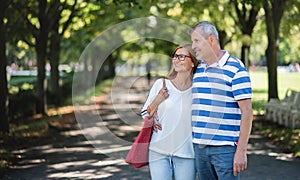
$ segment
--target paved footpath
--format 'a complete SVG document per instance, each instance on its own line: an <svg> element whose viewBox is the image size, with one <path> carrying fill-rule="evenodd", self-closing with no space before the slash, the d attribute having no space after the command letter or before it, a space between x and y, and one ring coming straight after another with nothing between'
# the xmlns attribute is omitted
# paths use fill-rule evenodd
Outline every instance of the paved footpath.
<svg viewBox="0 0 300 180"><path fill-rule="evenodd" d="M148 167L136 169L125 163L124 159L133 139L136 135L142 122L138 115L140 108L146 97L149 87L144 77L119 77L115 79L111 92L96 98L94 106L81 106L78 110L85 121L79 120L77 126L61 130L53 133L53 137L46 140L37 145L19 148L13 152L21 159L11 167L0 179L7 180L11 179L16 180L71 179L101 179L122 180L141 179L145 180L150 179ZM283 153L273 146L255 130L256 121L254 127L249 144L248 169L240 175L242 180L300 180L300 160L293 158L291 154Z"/></svg>

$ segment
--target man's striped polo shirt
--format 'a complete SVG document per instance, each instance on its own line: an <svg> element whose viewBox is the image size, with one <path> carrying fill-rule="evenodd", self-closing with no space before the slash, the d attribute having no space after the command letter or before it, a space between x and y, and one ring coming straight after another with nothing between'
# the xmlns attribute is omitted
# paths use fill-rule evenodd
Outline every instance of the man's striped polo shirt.
<svg viewBox="0 0 300 180"><path fill-rule="evenodd" d="M249 74L243 64L240 60L232 56L225 50L223 57L217 62L209 66L203 62L200 63L195 74L194 74L192 91L193 95L192 109L193 143L207 145L234 145L238 142L240 128L241 114L237 101L240 100L252 98L252 92Z"/></svg>

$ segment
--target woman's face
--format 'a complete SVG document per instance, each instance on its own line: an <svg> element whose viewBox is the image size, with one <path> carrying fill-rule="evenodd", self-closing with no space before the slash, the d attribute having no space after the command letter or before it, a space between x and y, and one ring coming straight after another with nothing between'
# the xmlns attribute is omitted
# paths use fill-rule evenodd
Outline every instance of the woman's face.
<svg viewBox="0 0 300 180"><path fill-rule="evenodd" d="M173 66L175 71L178 72L185 72L189 73L191 72L194 65L192 61L188 51L182 47L175 52L172 62L173 60Z"/></svg>

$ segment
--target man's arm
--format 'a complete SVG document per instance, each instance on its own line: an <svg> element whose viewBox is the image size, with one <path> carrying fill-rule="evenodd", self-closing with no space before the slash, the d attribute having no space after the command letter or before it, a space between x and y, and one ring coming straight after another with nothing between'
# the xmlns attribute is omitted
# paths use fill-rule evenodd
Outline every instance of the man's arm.
<svg viewBox="0 0 300 180"><path fill-rule="evenodd" d="M252 105L251 99L243 99L245 100L240 100L239 99L238 104L241 110L242 115L241 120L240 131L238 143L237 148L234 159L234 167L233 172L234 170L234 176L236 176L238 172L240 172L246 169L247 167L247 148L250 135L252 127L253 114Z"/></svg>

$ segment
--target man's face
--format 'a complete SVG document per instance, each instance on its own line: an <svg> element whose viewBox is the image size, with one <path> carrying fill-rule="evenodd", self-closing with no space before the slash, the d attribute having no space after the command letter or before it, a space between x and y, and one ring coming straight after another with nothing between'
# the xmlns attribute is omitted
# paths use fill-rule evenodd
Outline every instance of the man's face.
<svg viewBox="0 0 300 180"><path fill-rule="evenodd" d="M207 58L207 54L211 51L211 48L209 44L208 43L208 38L205 38L200 31L200 30L201 29L197 28L192 32L191 36L192 44L192 48L196 55L196 58L199 60L205 60Z"/></svg>

